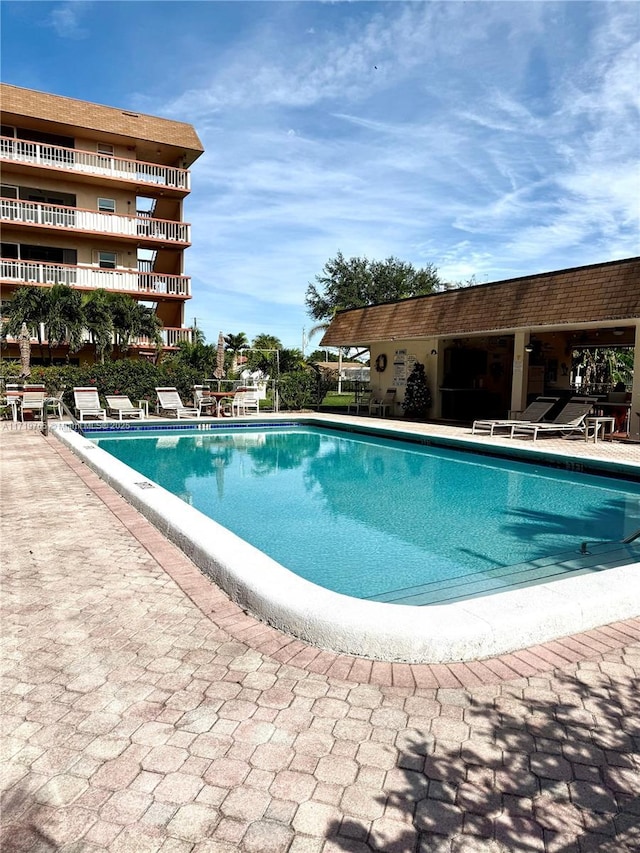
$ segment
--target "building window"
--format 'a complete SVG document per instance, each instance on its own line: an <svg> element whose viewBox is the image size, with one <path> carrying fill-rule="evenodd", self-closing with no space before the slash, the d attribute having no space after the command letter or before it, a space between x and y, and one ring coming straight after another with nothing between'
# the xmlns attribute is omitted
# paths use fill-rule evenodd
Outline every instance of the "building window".
<svg viewBox="0 0 640 853"><path fill-rule="evenodd" d="M18 187L13 185L3 184L0 187L0 196L3 198L18 199Z"/></svg>
<svg viewBox="0 0 640 853"><path fill-rule="evenodd" d="M4 241L1 245L0 250L2 258L7 259L19 259L20 255L19 250L19 245L11 243L4 243Z"/></svg>
<svg viewBox="0 0 640 853"><path fill-rule="evenodd" d="M97 152L104 155L113 156L114 154L114 146L110 144L98 142L97 145Z"/></svg>
<svg viewBox="0 0 640 853"><path fill-rule="evenodd" d="M97 253L98 257L98 266L102 269L115 269L117 264L117 253L113 252L104 251L100 251Z"/></svg>
<svg viewBox="0 0 640 853"><path fill-rule="evenodd" d="M116 208L116 204L114 199L102 198L99 197L97 201L99 211L104 212L111 213L115 213Z"/></svg>

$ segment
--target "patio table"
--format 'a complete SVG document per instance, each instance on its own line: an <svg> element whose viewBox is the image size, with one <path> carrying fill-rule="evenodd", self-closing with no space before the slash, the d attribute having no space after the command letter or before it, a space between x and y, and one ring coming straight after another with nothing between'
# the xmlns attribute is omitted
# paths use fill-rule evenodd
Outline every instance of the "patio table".
<svg viewBox="0 0 640 853"><path fill-rule="evenodd" d="M205 401L207 397L214 399L216 411L215 416L220 417L221 416L222 404L225 399L233 399L236 393L235 391L210 391L204 393Z"/></svg>

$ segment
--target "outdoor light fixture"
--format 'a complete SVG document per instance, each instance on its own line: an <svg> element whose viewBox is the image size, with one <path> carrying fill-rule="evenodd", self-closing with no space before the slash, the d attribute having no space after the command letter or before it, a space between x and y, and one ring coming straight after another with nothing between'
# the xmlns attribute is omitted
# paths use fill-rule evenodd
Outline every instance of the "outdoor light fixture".
<svg viewBox="0 0 640 853"><path fill-rule="evenodd" d="M524 348L525 350L525 352L529 353L533 352L534 348L533 344L531 343L527 343Z"/></svg>
<svg viewBox="0 0 640 853"><path fill-rule="evenodd" d="M616 336L621 336L624 334L624 330L620 328L617 328L613 329L613 335Z"/></svg>

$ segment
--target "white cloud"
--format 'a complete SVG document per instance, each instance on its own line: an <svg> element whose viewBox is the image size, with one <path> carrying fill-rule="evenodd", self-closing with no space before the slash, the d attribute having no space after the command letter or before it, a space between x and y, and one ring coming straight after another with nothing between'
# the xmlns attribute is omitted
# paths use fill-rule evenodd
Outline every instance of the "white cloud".
<svg viewBox="0 0 640 853"><path fill-rule="evenodd" d="M268 20L211 65L201 84L163 106L163 113L195 122L208 153L194 166L189 215L196 223L188 264L203 294L201 304L237 305L241 317L265 318L260 331L267 331L272 317L288 325L305 323L304 296L307 285L336 252L380 258L395 255L418 265L435 262L444 279L485 281L638 253L638 58L632 16L626 3L590 6L589 20L576 29L571 16L581 14L578 4L424 3L377 5L367 18L358 4L328 8L327 28L314 24L314 39L294 40L289 30L297 10L278 7L277 23Z"/></svg>
<svg viewBox="0 0 640 853"><path fill-rule="evenodd" d="M88 29L80 24L86 12L86 6L88 5L80 0L75 0L75 2L62 3L52 10L48 19L49 25L56 33L61 38L76 40L88 38L89 33Z"/></svg>

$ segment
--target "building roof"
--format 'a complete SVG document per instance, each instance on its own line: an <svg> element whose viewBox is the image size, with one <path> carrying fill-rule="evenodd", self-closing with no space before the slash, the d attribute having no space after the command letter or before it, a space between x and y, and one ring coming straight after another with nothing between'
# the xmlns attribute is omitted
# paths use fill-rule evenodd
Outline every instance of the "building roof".
<svg viewBox="0 0 640 853"><path fill-rule="evenodd" d="M53 133L69 133L69 129L79 127L99 134L102 139L118 138L132 140L142 140L183 150L187 167L204 151L203 147L193 127L186 123L60 96L0 83L0 92L3 123L13 123L18 119L25 119L31 124L45 122L50 124L49 130Z"/></svg>
<svg viewBox="0 0 640 853"><path fill-rule="evenodd" d="M640 317L640 257L517 278L366 307L338 312L320 342L320 346L366 345L395 338L406 339L434 336L466 335L550 326L621 321Z"/></svg>

